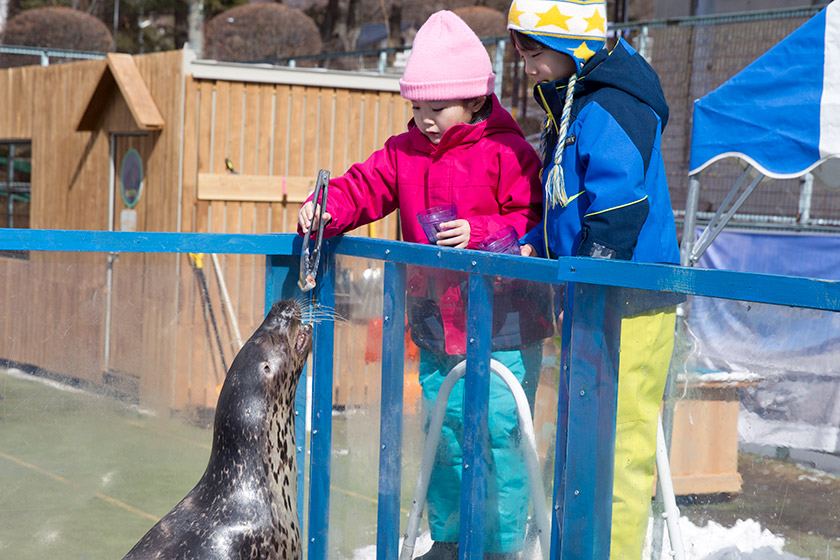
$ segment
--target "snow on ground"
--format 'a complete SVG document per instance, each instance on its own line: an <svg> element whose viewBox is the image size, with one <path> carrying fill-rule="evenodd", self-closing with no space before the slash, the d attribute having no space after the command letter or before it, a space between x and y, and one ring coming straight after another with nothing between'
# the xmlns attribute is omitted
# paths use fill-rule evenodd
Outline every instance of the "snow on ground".
<svg viewBox="0 0 840 560"><path fill-rule="evenodd" d="M428 551L432 543L429 531L424 531L419 534L416 539L413 557L421 555ZM355 550L353 556L347 560L376 560L376 545L369 545ZM401 553L404 538L400 538L399 545Z"/></svg>
<svg viewBox="0 0 840 560"><path fill-rule="evenodd" d="M752 519L738 520L731 528L727 528L713 521L709 521L705 527L698 527L686 518L680 517L680 530L684 546L686 560L797 560L799 557L783 552L784 538L775 535L767 529L762 529L760 523ZM671 548L666 530L663 549L668 552ZM647 558L649 553L647 548L643 557Z"/></svg>
<svg viewBox="0 0 840 560"><path fill-rule="evenodd" d="M783 551L784 539L771 533L768 529L762 529L757 521L750 519L737 521L733 527L727 528L711 521L704 527L698 527L686 518L680 517L680 529L685 547L685 560L803 560L798 557ZM376 560L376 545L370 545L354 551L353 556L346 560ZM415 548L415 557L425 552L431 545L429 532L423 532L418 537ZM670 546L666 530L663 558L674 558L669 554ZM541 560L540 551L532 551L522 560ZM642 558L649 558L650 551L647 545ZM649 526L648 541L650 541L651 522Z"/></svg>

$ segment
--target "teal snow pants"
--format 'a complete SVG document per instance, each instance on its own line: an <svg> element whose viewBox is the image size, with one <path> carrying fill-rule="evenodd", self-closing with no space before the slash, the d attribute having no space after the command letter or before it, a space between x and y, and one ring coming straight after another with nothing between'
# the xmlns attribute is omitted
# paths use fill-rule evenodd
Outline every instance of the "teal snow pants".
<svg viewBox="0 0 840 560"><path fill-rule="evenodd" d="M495 553L512 552L520 549L524 540L530 496L526 466L520 444L521 437L515 403L505 383L495 375L491 373L488 424L490 438L485 527L485 552ZM427 495L428 517L432 540L442 542L455 542L459 540L460 521L459 517L462 461L464 378L454 385L450 396ZM542 343L532 343L517 350L492 352L491 357L506 366L521 383L533 411L542 355ZM425 428L428 432L429 417L445 375L465 357L442 355L420 350L419 379L422 389Z"/></svg>

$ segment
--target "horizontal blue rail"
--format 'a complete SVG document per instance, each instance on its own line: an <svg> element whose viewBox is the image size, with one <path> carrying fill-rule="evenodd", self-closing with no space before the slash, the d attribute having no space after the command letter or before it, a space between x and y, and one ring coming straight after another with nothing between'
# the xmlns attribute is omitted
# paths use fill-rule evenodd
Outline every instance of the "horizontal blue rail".
<svg viewBox="0 0 840 560"><path fill-rule="evenodd" d="M244 234L174 233L156 232L113 232L105 231L0 229L0 250L111 252L180 253L275 254L300 254L301 237L292 234L264 234L260 235Z"/></svg>
<svg viewBox="0 0 840 560"><path fill-rule="evenodd" d="M637 263L613 260L566 257L554 261L447 248L349 236L327 239L325 252L486 275L493 275L549 283L574 282L738 300L835 311L840 311L840 283L836 281L785 276ZM0 229L0 250L184 253L214 253L280 255L299 255L302 239L294 234L230 234L91 231Z"/></svg>

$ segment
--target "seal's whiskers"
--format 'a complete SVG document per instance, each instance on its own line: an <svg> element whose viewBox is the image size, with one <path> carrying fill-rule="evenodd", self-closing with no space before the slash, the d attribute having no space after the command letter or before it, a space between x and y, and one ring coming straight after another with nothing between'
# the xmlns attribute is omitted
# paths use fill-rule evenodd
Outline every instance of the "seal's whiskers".
<svg viewBox="0 0 840 560"><path fill-rule="evenodd" d="M305 322L320 323L326 321L331 321L337 323L346 324L350 323L348 319L337 312L334 308L324 305L317 301L313 301L311 306L302 309L302 320Z"/></svg>

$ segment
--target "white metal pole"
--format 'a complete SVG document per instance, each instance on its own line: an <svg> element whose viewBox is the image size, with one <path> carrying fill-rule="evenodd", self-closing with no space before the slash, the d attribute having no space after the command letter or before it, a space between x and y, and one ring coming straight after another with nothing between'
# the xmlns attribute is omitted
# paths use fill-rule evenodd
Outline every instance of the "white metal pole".
<svg viewBox="0 0 840 560"><path fill-rule="evenodd" d="M508 368L499 362L491 359L490 370L505 382L515 400L522 437L522 443L530 485L542 555L545 559L549 553L550 519L545 501L545 496L536 448L536 440L527 397L517 379ZM400 560L412 560L413 554L432 469L450 393L456 382L463 377L466 371L465 359L451 369L442 383L432 411L416 488L400 555Z"/></svg>
<svg viewBox="0 0 840 560"><path fill-rule="evenodd" d="M104 329L104 346L103 359L104 363L103 367L107 370L109 366L110 356L110 334L112 306L113 264L115 260L115 253L109 252L106 258L106 283ZM107 231L114 231L116 176L116 135L110 134L109 182L108 183L109 190L108 197L108 218Z"/></svg>
<svg viewBox="0 0 840 560"><path fill-rule="evenodd" d="M219 284L223 299L223 304L227 312L232 325L235 336L238 344L237 351L243 346L243 343L237 320L234 313L222 271L216 254L211 254L211 258L214 266L214 270Z"/></svg>
<svg viewBox="0 0 840 560"><path fill-rule="evenodd" d="M800 190L798 223L807 225L810 221L810 214L812 203L814 177L812 173L808 172L800 179L801 192Z"/></svg>
<svg viewBox="0 0 840 560"><path fill-rule="evenodd" d="M496 75L494 86L494 92L497 98L501 101L502 93L502 87L504 72L504 56L506 48L506 39L501 39L496 42L496 47L494 65L494 71Z"/></svg>
<svg viewBox="0 0 840 560"><path fill-rule="evenodd" d="M668 529L672 556L677 560L685 560L685 553L679 523L680 513L676 503L667 450L661 416L660 415L657 425L657 439L656 456L657 478L659 489L662 494L664 509L664 515Z"/></svg>
<svg viewBox="0 0 840 560"><path fill-rule="evenodd" d="M694 230L696 226L696 218L699 200L699 193L700 185L697 176L691 176L689 180L682 238L681 257L681 265L686 266L692 266L693 264L690 259L694 244Z"/></svg>

